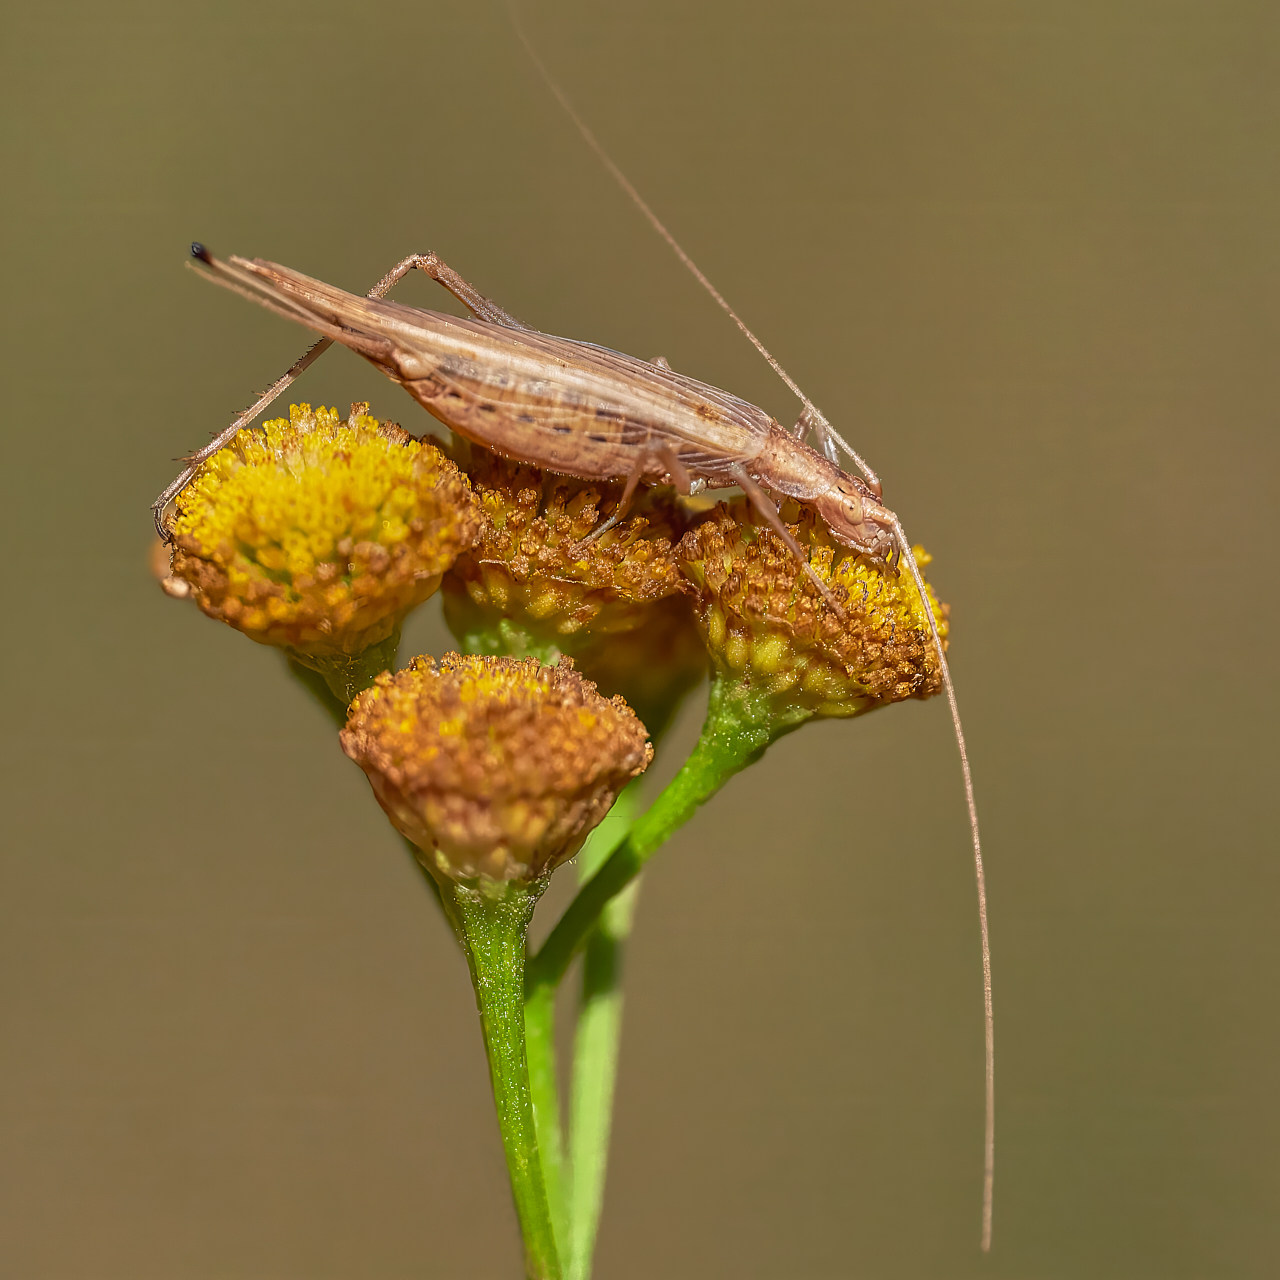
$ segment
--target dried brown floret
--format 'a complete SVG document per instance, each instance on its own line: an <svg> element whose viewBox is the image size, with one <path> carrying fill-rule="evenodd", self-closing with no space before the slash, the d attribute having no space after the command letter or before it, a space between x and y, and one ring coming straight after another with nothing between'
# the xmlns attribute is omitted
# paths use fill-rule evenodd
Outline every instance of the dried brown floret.
<svg viewBox="0 0 1280 1280"><path fill-rule="evenodd" d="M383 675L353 702L348 725L341 735L343 748L366 771L377 798L398 830L421 849L429 866L453 879L535 880L575 853L629 780L644 771L653 755L644 726L621 698L606 699L565 660L555 667L540 666L538 660L447 655L438 664L429 657L416 658L408 669Z"/></svg>
<svg viewBox="0 0 1280 1280"><path fill-rule="evenodd" d="M677 502L669 492L651 489L640 494L628 518L590 543L584 541L616 508L622 494L621 484L596 483L550 473L503 459L472 445L463 462L487 520L476 546L455 563L444 584L446 615L455 633L461 635L504 618L550 637L570 637L588 627L596 634L625 631L642 625L648 605L686 590L674 548L687 525Z"/></svg>
<svg viewBox="0 0 1280 1280"><path fill-rule="evenodd" d="M941 672L923 604L910 576L835 544L823 522L811 508L790 500L782 505L782 518L807 554L811 565L842 607L843 617L823 599L789 550L745 499L719 506L679 544L685 570L700 592L695 609L713 660L722 671L744 675L766 694L804 707L819 716L849 716L902 698L928 698L942 689ZM944 643L948 635L947 606L939 604L926 584ZM920 547L912 549L921 568L931 559Z"/></svg>

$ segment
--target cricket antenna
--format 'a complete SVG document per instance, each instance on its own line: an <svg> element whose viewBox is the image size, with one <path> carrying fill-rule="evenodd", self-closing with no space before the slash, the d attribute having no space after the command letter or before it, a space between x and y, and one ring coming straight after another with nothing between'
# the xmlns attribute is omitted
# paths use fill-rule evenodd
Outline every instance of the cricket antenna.
<svg viewBox="0 0 1280 1280"><path fill-rule="evenodd" d="M899 550L899 562L907 565L926 613L949 704L955 737L960 756L971 832L978 903L983 976L985 1047L985 1105L983 1198L981 1244L983 1251L990 1251L992 1234L994 1168L994 1029L992 979L985 876L976 803L965 739L955 691L933 609L923 578L900 520L895 514L891 514L890 521Z"/></svg>
<svg viewBox="0 0 1280 1280"><path fill-rule="evenodd" d="M992 1230L994 1159L994 1031L990 953L985 878L972 776L956 696L938 627L921 574L899 519L891 514L891 522L901 559L905 560L925 608L951 712L955 737L960 755L972 840L978 901L983 973L985 1037L985 1111L983 1200L981 1246L985 1252L991 1248ZM838 433L690 257L603 147L551 74L521 24L517 0L508 0L508 12L515 33L543 80L593 152L661 238L802 403L805 417L824 441L833 440L847 453L878 495L881 486L875 473Z"/></svg>
<svg viewBox="0 0 1280 1280"><path fill-rule="evenodd" d="M877 476L864 460L835 433L825 417L696 264L646 202L595 136L551 75L521 24L516 0L508 0L508 9L512 25L525 50L546 84L596 156L654 229L666 242L683 264L757 350L797 398L820 431L826 431L839 443L875 490L879 492L880 484Z"/></svg>

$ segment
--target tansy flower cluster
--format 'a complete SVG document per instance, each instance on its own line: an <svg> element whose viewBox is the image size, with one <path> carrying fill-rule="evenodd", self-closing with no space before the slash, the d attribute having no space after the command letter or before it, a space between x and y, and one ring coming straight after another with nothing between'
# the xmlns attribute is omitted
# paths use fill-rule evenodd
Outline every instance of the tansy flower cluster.
<svg viewBox="0 0 1280 1280"><path fill-rule="evenodd" d="M674 546L688 523L671 493L652 489L634 504L629 518L600 535L598 531L620 499L622 485L592 483L511 462L471 445L462 460L486 519L476 545L454 563L446 589L446 607L465 627L495 616L518 618L564 645L588 628L596 636L640 628L647 619L646 606L685 590ZM480 616L467 618L467 604Z"/></svg>
<svg viewBox="0 0 1280 1280"><path fill-rule="evenodd" d="M816 717L850 717L897 700L929 697L942 688L942 667L929 624L930 606L945 644L949 614L927 585L923 599L910 572L843 549L811 507L787 500L779 512L825 594L745 497L698 512L666 488L642 489L626 518L616 519L624 487L541 472L460 441L438 446L376 420L358 403L347 417L301 404L257 431L245 430L203 465L177 504L163 584L171 595L192 597L204 612L289 655L291 670L339 721L342 750L359 765L392 825L412 846L465 953L474 985L512 1189L526 1245L527 1274L547 1280L586 1276L600 1207L619 1032L621 955L632 917L624 891L671 833L778 738ZM611 835L589 850L590 874L535 954L528 954L528 924L553 871L576 853L654 756L654 745L689 689L710 675L706 720L694 750L649 807L633 819L636 791L611 814ZM571 1080L573 1151L561 1139L555 1043L556 990L576 955L582 955L583 998ZM398 641L406 615L442 585L444 617L464 654L419 657L396 671Z"/></svg>

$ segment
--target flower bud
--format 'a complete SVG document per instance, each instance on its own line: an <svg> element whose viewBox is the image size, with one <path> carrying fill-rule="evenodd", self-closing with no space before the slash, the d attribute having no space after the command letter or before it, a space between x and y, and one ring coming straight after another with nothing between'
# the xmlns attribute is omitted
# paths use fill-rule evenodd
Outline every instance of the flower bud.
<svg viewBox="0 0 1280 1280"><path fill-rule="evenodd" d="M564 659L555 667L540 666L538 660L447 655L439 663L422 656L401 672L380 674L373 686L356 698L341 738L344 751L365 770L377 798L397 830L420 849L425 866L454 880L534 881L576 852L628 781L644 771L653 755L644 726L620 697L607 700Z"/></svg>
<svg viewBox="0 0 1280 1280"><path fill-rule="evenodd" d="M301 661L314 663L357 654L396 635L406 613L435 592L445 571L476 536L480 515L466 479L435 447L418 441L393 423L381 424L367 414L367 404L355 404L344 423L333 410L304 405L290 407L290 418L266 422L261 431L241 430L229 445L207 460L177 502L170 584L185 583L202 610L262 643L289 648Z"/></svg>
<svg viewBox="0 0 1280 1280"><path fill-rule="evenodd" d="M839 612L824 599L789 549L764 522L750 502L742 499L718 506L679 544L685 572L698 589L695 611L713 661L720 671L743 678L775 705L826 717L850 716L898 700L930 697L942 689L940 668L925 609L911 576L839 546L812 508L790 500L783 505L781 516L807 555L810 564L840 606ZM947 606L940 604L926 583L944 645L948 635ZM921 568L932 559L920 548L912 549Z"/></svg>

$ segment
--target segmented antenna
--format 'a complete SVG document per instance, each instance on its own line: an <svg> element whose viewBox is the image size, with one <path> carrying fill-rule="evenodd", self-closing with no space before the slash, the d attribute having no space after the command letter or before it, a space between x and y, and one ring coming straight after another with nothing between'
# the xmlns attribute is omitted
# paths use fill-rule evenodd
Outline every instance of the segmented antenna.
<svg viewBox="0 0 1280 1280"><path fill-rule="evenodd" d="M686 252L606 151L553 78L520 23L516 0L509 0L508 6L512 24L518 37L546 84L596 156L654 229L666 242L684 265L763 357L821 427L834 432L823 415ZM867 480L878 489L879 479L862 458L839 437L835 436Z"/></svg>
<svg viewBox="0 0 1280 1280"><path fill-rule="evenodd" d="M972 840L979 912L984 992L985 1038L985 1119L983 1201L981 1247L985 1252L991 1248L994 1174L994 1027L991 968L985 876L972 776L955 692L937 623L923 580L900 520L891 513L891 523L902 559L906 562L926 611L946 691L961 762ZM520 21L517 0L508 0L508 11L514 31L543 80L597 158L691 274L735 324L798 399L814 425L824 431L842 447L872 486L879 490L878 476L839 434L675 239L595 136L547 68Z"/></svg>
<svg viewBox="0 0 1280 1280"><path fill-rule="evenodd" d="M984 1251L990 1251L992 1234L994 1164L994 1028L992 983L985 876L979 833L977 809L965 740L953 684L933 609L920 571L900 520L895 514L891 514L891 523L899 548L899 556L908 566L926 613L938 656L961 762L973 847L982 954L985 1026L985 1115L983 1204L981 1246Z"/></svg>

